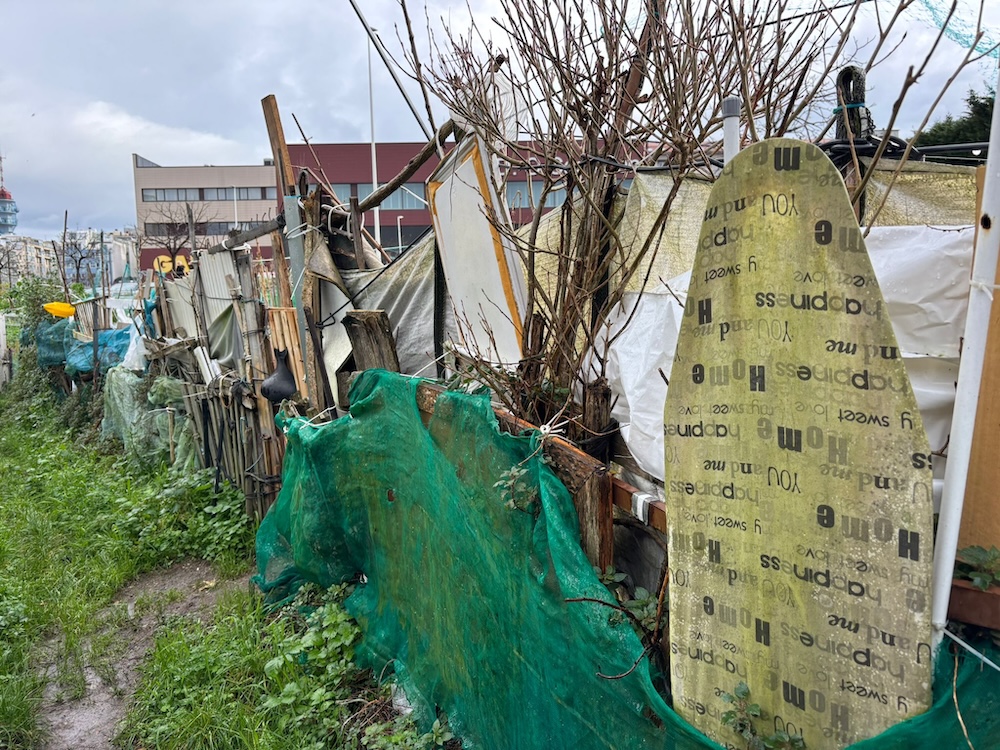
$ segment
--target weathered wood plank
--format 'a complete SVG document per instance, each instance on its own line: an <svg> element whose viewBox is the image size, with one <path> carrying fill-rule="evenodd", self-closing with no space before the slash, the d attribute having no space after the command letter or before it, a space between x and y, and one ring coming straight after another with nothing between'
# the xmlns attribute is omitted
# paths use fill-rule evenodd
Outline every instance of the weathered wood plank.
<svg viewBox="0 0 1000 750"><path fill-rule="evenodd" d="M343 322L353 349L356 369L360 371L377 368L397 372L401 370L388 316L384 310L352 310L345 313Z"/></svg>
<svg viewBox="0 0 1000 750"><path fill-rule="evenodd" d="M574 500L579 520L582 546L589 560L602 570L613 563L613 517L610 478L606 470L590 473L574 496ZM610 388L604 378L587 385L584 395L583 427L588 438L600 435L610 420ZM595 457L598 464L603 468L607 465Z"/></svg>

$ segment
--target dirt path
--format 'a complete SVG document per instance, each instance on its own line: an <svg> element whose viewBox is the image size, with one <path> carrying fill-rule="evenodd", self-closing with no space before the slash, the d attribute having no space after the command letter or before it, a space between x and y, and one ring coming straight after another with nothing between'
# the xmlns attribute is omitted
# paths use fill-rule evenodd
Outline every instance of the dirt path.
<svg viewBox="0 0 1000 750"><path fill-rule="evenodd" d="M109 624L88 643L83 671L86 692L79 699L65 700L56 685L48 685L40 712L51 733L44 750L111 750L117 725L124 716L127 705L138 684L140 666L153 645L155 632L166 617L181 615L207 620L223 592L248 587L248 576L232 580L218 581L210 564L202 561L187 561L142 576L121 590L102 618Z"/></svg>

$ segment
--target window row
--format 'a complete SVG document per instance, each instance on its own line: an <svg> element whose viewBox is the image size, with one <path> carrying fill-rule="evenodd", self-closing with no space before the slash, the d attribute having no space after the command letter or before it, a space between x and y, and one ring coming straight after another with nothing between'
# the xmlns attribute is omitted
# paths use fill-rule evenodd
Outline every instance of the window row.
<svg viewBox="0 0 1000 750"><path fill-rule="evenodd" d="M380 205L381 210L427 210L425 183L415 182L405 184L388 196ZM331 185L338 200L346 206L349 202L351 196L356 195L359 200L363 200L373 193L371 183L354 185L343 183L336 183ZM310 184L308 188L310 192L316 188L316 184Z"/></svg>
<svg viewBox="0 0 1000 750"><path fill-rule="evenodd" d="M506 186L506 194L508 205L512 210L523 209L532 209L538 206L541 200L544 184L542 180L529 182L508 182ZM548 208L560 206L566 200L566 192L564 188L558 188L550 191L546 196L543 207Z"/></svg>
<svg viewBox="0 0 1000 750"><path fill-rule="evenodd" d="M143 188L142 193L142 202L199 201L266 200L277 200L277 188L273 187L182 188Z"/></svg>
<svg viewBox="0 0 1000 750"><path fill-rule="evenodd" d="M230 201L263 200L277 200L276 187L199 188L142 189L143 202L188 201ZM384 200L380 207L384 210L423 210L427 208L425 184L418 182L404 184ZM543 184L541 180L534 181L507 182L506 193L508 205L513 209L530 209L536 207L541 199ZM333 184L333 188L338 199L346 204L351 196L356 194L359 200L363 200L373 193L372 184ZM551 190L546 197L543 207L550 208L560 206L565 200L565 188ZM310 185L311 191L316 185Z"/></svg>
<svg viewBox="0 0 1000 750"><path fill-rule="evenodd" d="M144 231L147 237L164 237L182 239L188 237L188 224L184 222L180 223L146 222L144 226ZM218 221L210 222L195 222L195 236L224 236L237 229L237 225L233 222ZM238 231L243 232L253 229L265 222L258 221L241 221L238 226Z"/></svg>

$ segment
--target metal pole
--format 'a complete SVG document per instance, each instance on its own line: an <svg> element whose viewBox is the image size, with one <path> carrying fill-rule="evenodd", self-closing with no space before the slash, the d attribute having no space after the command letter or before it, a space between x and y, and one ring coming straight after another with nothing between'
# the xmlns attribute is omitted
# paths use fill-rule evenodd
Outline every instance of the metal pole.
<svg viewBox="0 0 1000 750"><path fill-rule="evenodd" d="M940 643L946 625L953 573L961 524L976 415L978 406L987 337L996 281L997 262L1000 255L1000 230L994 217L1000 216L1000 106L993 109L989 150L976 245L965 331L962 349L934 555L932 617L934 648Z"/></svg>
<svg viewBox="0 0 1000 750"><path fill-rule="evenodd" d="M724 162L728 163L740 150L740 138L739 133L740 119L739 119L742 102L738 96L725 97L722 104L724 150Z"/></svg>
<svg viewBox="0 0 1000 750"><path fill-rule="evenodd" d="M371 42L374 43L378 52L410 110L417 121L427 140L432 140L434 135L422 119L415 106L407 94L383 45L376 35L375 30L370 27L355 0L350 0L352 7L365 29Z"/></svg>
<svg viewBox="0 0 1000 750"><path fill-rule="evenodd" d="M397 233L397 255L401 254L403 247L401 233L401 220L403 217L403 215L397 215L396 219Z"/></svg>
<svg viewBox="0 0 1000 750"><path fill-rule="evenodd" d="M371 49L372 43L370 38L368 48L368 73L370 116L370 123L372 178L372 193L374 194L378 188L374 111L373 85L371 57ZM380 208L377 204L374 208L374 237L377 244L381 246Z"/></svg>

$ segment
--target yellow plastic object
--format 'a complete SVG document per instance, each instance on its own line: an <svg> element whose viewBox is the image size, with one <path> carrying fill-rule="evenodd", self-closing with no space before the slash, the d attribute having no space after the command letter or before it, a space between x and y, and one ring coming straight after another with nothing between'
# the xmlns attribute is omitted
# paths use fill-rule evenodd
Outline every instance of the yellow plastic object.
<svg viewBox="0 0 1000 750"><path fill-rule="evenodd" d="M65 302L53 302L43 305L43 308L52 315L59 318L67 318L73 316L75 312L75 308L72 304Z"/></svg>

